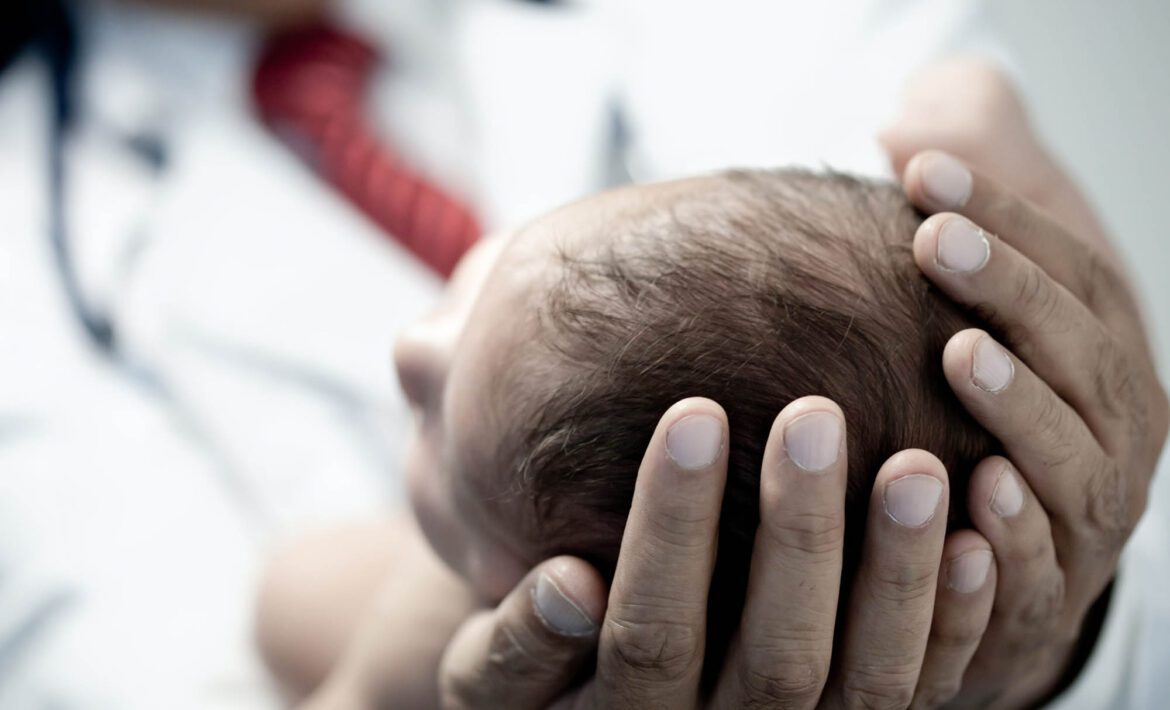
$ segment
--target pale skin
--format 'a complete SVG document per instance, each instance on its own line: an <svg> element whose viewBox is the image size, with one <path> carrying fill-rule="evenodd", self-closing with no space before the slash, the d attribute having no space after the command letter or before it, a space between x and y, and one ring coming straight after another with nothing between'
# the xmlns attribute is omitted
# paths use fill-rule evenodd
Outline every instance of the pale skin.
<svg viewBox="0 0 1170 710"><path fill-rule="evenodd" d="M711 705L932 707L944 703L1013 706L1039 700L1055 688L1089 605L1113 576L1120 548L1143 509L1150 475L1167 433L1167 399L1155 375L1137 309L1096 222L1082 220L1088 209L1035 143L1001 80L968 75L962 85L998 118L995 136L959 126L949 135L937 123L905 118L883 137L912 201L932 216L915 237L915 257L924 274L953 299L978 309L1009 336L1011 381L991 392L973 377L975 352L988 336L974 329L956 334L944 353L944 370L959 399L1006 447L1009 460L992 458L977 467L967 490L975 529L946 534L943 514L917 526L902 525L889 515L871 515L857 583L840 621L835 614L841 561L845 455L813 476L788 460L785 435L793 421L815 413L841 418L835 403L819 398L801 398L778 413L761 472L761 519L743 625L712 697L698 697L705 605L725 469L723 458L684 476L665 450L666 433L683 418L700 413L725 421L717 402L688 399L666 412L645 456L612 588L581 559L529 560L520 544L480 517L463 515L465 528L436 532L436 502L467 500L466 494L414 491L425 525L457 577L428 552L417 535L397 534L387 523L353 528L275 564L261 604L260 639L278 674L313 706L361 708L420 703L460 707L622 707ZM457 298L422 341L435 372L406 390L418 402L437 373L455 380L476 376L476 364L459 363L454 345L481 337L473 308ZM984 263L966 273L939 267L939 236L955 220L969 220L988 233ZM872 489L874 512L887 511L890 486L909 476L931 477L946 491L947 474L928 452L906 451L885 462ZM587 623L566 636L536 609L536 589L563 594ZM976 589L956 589L949 576L961 557L993 553L992 568ZM436 412L421 436L459 438L459 404L431 396ZM453 286L471 295L487 270L490 245ZM579 666L596 649L596 671L584 685L568 688ZM519 283L502 283L491 290L498 308L524 289ZM1019 157L1032 150L1027 171L996 165ZM481 610L465 578L482 598L504 600ZM422 446L422 466L442 447ZM952 169L945 185L936 181L939 166ZM965 161L928 150L942 146ZM1007 148L973 151L991 141ZM961 64L946 71L986 71ZM958 123L973 111L955 110Z"/></svg>

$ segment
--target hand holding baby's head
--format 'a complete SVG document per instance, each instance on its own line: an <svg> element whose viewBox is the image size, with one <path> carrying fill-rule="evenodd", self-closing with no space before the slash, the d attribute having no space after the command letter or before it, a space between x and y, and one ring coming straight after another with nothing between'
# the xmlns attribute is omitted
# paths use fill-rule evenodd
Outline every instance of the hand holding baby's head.
<svg viewBox="0 0 1170 710"><path fill-rule="evenodd" d="M939 365L946 340L972 320L928 284L912 261L911 244L919 219L897 186L832 174L752 171L625 189L586 200L532 223L507 244L493 245L458 304L447 308L444 345L425 356L410 335L398 351L400 375L424 417L411 479L420 521L443 556L491 597L505 594L526 567L554 554L571 553L611 571L617 555L640 461L662 412L684 397L704 396L723 404L730 424L729 465L709 623L709 647L717 654L739 617L758 514L759 473L768 432L777 413L795 398L818 393L840 403L849 430L848 551L857 552L873 475L890 454L914 446L933 452L946 464L955 496L951 514L962 515L964 482L972 466L997 448L997 443L972 421L951 393Z"/></svg>

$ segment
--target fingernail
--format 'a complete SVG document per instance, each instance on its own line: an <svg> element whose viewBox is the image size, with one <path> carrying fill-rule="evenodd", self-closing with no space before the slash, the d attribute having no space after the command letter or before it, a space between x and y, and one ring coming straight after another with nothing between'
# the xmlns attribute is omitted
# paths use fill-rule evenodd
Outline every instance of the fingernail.
<svg viewBox="0 0 1170 710"><path fill-rule="evenodd" d="M666 439L666 448L668 456L683 469L696 470L705 468L713 464L720 453L723 441L723 429L721 421L710 415L689 415L678 421L669 429Z"/></svg>
<svg viewBox="0 0 1170 710"><path fill-rule="evenodd" d="M986 580L992 560L992 554L990 550L982 549L965 553L952 560L947 567L947 587L954 591L966 594L972 593L982 588Z"/></svg>
<svg viewBox="0 0 1170 710"><path fill-rule="evenodd" d="M1010 467L1005 466L1004 470L1000 473L991 496L990 507L995 514L1002 518L1010 518L1018 514L1024 505L1024 495L1023 490Z"/></svg>
<svg viewBox="0 0 1170 710"><path fill-rule="evenodd" d="M838 461L841 442L842 428L840 419L832 412L815 412L800 416L789 423L784 432L785 446L789 457L799 468L812 472L824 471Z"/></svg>
<svg viewBox="0 0 1170 710"><path fill-rule="evenodd" d="M938 478L924 474L911 474L898 479L887 485L884 494L884 502L886 513L897 523L905 527L914 528L922 527L933 518L943 491L943 484Z"/></svg>
<svg viewBox="0 0 1170 710"><path fill-rule="evenodd" d="M534 591L534 604L537 614L550 629L561 635L576 636L591 634L597 629L597 624L563 593L547 574L541 574Z"/></svg>
<svg viewBox="0 0 1170 710"><path fill-rule="evenodd" d="M960 161L948 155L935 153L925 157L922 166L922 175L924 191L929 199L939 210L952 210L962 208L970 197L973 184L972 174Z"/></svg>
<svg viewBox="0 0 1170 710"><path fill-rule="evenodd" d="M953 272L967 274L980 270L987 262L990 256L990 244L982 230L967 220L960 218L951 218L942 227L938 236L936 261L940 268Z"/></svg>
<svg viewBox="0 0 1170 710"><path fill-rule="evenodd" d="M972 369L972 381L978 387L990 393L999 393L1009 386L1014 376L1014 366L1011 360L1003 349L989 337L984 336L977 344L974 351Z"/></svg>

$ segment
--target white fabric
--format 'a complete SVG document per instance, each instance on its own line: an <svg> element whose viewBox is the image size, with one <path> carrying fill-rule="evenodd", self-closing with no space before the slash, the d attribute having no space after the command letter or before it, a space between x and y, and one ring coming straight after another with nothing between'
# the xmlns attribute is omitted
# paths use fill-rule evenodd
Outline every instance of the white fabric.
<svg viewBox="0 0 1170 710"><path fill-rule="evenodd" d="M1166 548L1170 535L1170 453L1164 453L1151 494L1147 513L1127 546L1106 622L1089 662L1075 683L1052 707L1062 710L1106 708L1140 708L1154 710L1165 707L1170 691L1170 678L1165 671L1170 665L1170 597L1165 593L1170 586L1170 551Z"/></svg>
<svg viewBox="0 0 1170 710"><path fill-rule="evenodd" d="M380 104L385 123L408 145L460 145L474 157L471 181L492 226L511 225L610 185L615 176L655 181L733 166L806 165L886 176L889 168L873 136L893 114L902 83L913 70L948 52L965 52L1004 62L1003 53L987 31L977 2L890 2L886 0L841 0L823 3L709 2L701 0L583 0L549 6L506 0L441 0L412 20L391 17L377 0L349 0L345 13L352 25L393 47L395 67L427 65L428 90L424 99L409 75L384 86ZM445 120L409 122L420 103ZM461 132L450 114L466 111ZM626 139L614 146L615 131Z"/></svg>
<svg viewBox="0 0 1170 710"><path fill-rule="evenodd" d="M389 352L394 333L435 299L439 284L272 141L250 116L245 88L254 37L237 27L99 5L92 16L92 50L83 86L90 109L71 152L70 217L87 298L114 314L130 364L112 364L89 348L68 312L49 252L46 230L45 81L39 66L27 60L0 77L0 428L0 708L264 708L275 704L250 644L250 595L270 538L291 529L377 511L399 499L396 465L409 419L390 372ZM392 68L375 89L386 132L430 172L477 199L491 226L511 224L629 176L652 180L734 164L804 164L883 174L885 164L873 140L905 75L947 48L997 54L972 3L848 1L808 3L595 0L545 8L513 0L345 0L342 16L392 47ZM1163 676L1170 611L1156 593L1170 585L1165 553L1170 487L1163 476L1151 513L1132 546L1102 644L1066 707L1155 707L1168 690ZM136 133L157 134L168 148L169 165L159 177L126 149L124 137Z"/></svg>
<svg viewBox="0 0 1170 710"><path fill-rule="evenodd" d="M217 23L191 24L139 11L99 8L90 25L92 50L83 84L89 111L70 150L69 214L78 267L89 301L111 311L130 363L111 363L90 348L67 309L47 237L47 84L41 65L27 57L0 78L0 324L0 593L0 708L265 708L276 703L250 643L253 587L270 537L303 526L380 513L398 496L396 466L410 419L389 367L392 339L438 292L438 282L328 190L253 121L244 93L252 43L249 34ZM159 179L124 144L130 133L157 134L167 147L168 166Z"/></svg>

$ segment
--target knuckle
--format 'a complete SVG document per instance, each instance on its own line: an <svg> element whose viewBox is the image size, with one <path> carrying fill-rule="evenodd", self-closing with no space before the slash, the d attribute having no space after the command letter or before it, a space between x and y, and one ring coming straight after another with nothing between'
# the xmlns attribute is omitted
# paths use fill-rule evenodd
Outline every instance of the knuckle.
<svg viewBox="0 0 1170 710"><path fill-rule="evenodd" d="M648 517L648 534L652 545L656 542L661 548L689 552L696 552L711 546L711 532L717 525L717 519L709 512L700 512L688 509L675 509L665 508Z"/></svg>
<svg viewBox="0 0 1170 710"><path fill-rule="evenodd" d="M911 564L878 571L875 575L872 593L882 600L899 606L926 598L932 598L935 592L938 566L926 564Z"/></svg>
<svg viewBox="0 0 1170 710"><path fill-rule="evenodd" d="M1075 429L1069 418L1070 414L1066 404L1053 393L1045 391L1036 401L1032 430L1037 438L1037 449L1043 452L1042 463L1048 472L1065 468L1077 460L1081 453L1078 446L1080 438L1074 435Z"/></svg>
<svg viewBox="0 0 1170 710"><path fill-rule="evenodd" d="M1097 408L1114 421L1129 415L1132 420L1141 418L1132 416L1138 413L1133 410L1132 403L1139 401L1135 394L1135 377L1136 371L1128 355L1102 332L1093 356L1092 369L1094 381L1094 392Z"/></svg>
<svg viewBox="0 0 1170 710"><path fill-rule="evenodd" d="M489 663L491 667L497 669L502 673L508 673L510 669L520 668L521 662L528 667L539 666L543 665L541 657L529 651L522 638L511 628L507 625L496 626L491 638L489 657Z"/></svg>
<svg viewBox="0 0 1170 710"><path fill-rule="evenodd" d="M439 682L439 692L440 706L446 710L462 710L482 705L480 701L486 698L484 678L480 673L467 672L450 668L450 664L445 661L440 665Z"/></svg>
<svg viewBox="0 0 1170 710"><path fill-rule="evenodd" d="M917 678L917 667L885 668L858 668L848 672L842 683L843 703L845 707L871 710L887 710L909 708L914 696L914 689Z"/></svg>
<svg viewBox="0 0 1170 710"><path fill-rule="evenodd" d="M440 675L440 692L443 708L474 708L489 700L498 684L508 685L517 680L516 673L518 667L530 668L529 663L520 663L530 656L514 633L506 627L497 627L491 635L488 653L481 666L474 669L451 669L445 659Z"/></svg>
<svg viewBox="0 0 1170 710"><path fill-rule="evenodd" d="M820 558L832 555L842 547L844 536L844 520L842 515L836 513L828 514L804 512L785 516L775 516L781 519L766 521L764 530L780 548L792 550L812 558Z"/></svg>
<svg viewBox="0 0 1170 710"><path fill-rule="evenodd" d="M962 649L973 648L981 642L986 628L981 624L963 623L953 623L951 624L934 624L932 628L930 645L945 649Z"/></svg>
<svg viewBox="0 0 1170 710"><path fill-rule="evenodd" d="M1015 302L1019 304L1023 311L1031 314L1029 320L1045 330L1051 327L1053 323L1059 322L1059 308L1060 304L1059 293L1053 286L1048 276L1038 266L1028 264L1022 268L1017 285Z"/></svg>
<svg viewBox="0 0 1170 710"><path fill-rule="evenodd" d="M1049 583L1038 585L1031 599L1009 612L1009 620L1019 632L1008 644L1013 652L1019 654L1034 652L1052 643L1053 632L1059 625L1064 606L1065 592L1065 584L1062 576L1056 575Z"/></svg>
<svg viewBox="0 0 1170 710"><path fill-rule="evenodd" d="M1047 567L1052 564L1053 552L1053 544L1051 536L1038 535L1030 538L1018 537L1013 538L1012 543L1003 550L1002 557L1018 568L1025 569L1035 569Z"/></svg>
<svg viewBox="0 0 1170 710"><path fill-rule="evenodd" d="M1083 242L1071 242L1069 247L1079 244L1074 277L1076 285L1083 301L1090 310L1097 311L1108 301L1126 292L1121 276L1105 259L1098 250Z"/></svg>
<svg viewBox="0 0 1170 710"><path fill-rule="evenodd" d="M533 679L552 677L561 669L556 665L557 657L541 652L531 637L517 631L505 623L492 628L488 638L487 653L473 666L456 665L448 653L440 662L438 687L442 708L468 708L490 706L501 692Z"/></svg>
<svg viewBox="0 0 1170 710"><path fill-rule="evenodd" d="M767 665L747 669L742 677L743 691L743 706L751 708L796 707L814 705L821 693L829 671L828 660L821 655L810 651L797 651L786 653L778 653L767 656Z"/></svg>
<svg viewBox="0 0 1170 710"><path fill-rule="evenodd" d="M956 697L961 687L960 682L956 680L939 680L919 687L915 694L913 708L937 708L945 705Z"/></svg>
<svg viewBox="0 0 1170 710"><path fill-rule="evenodd" d="M1005 190L996 192L989 198L988 211L996 215L999 223L1010 225L1012 234L1027 234L1031 232L1034 216L1032 210L1020 199L1014 193Z"/></svg>
<svg viewBox="0 0 1170 710"><path fill-rule="evenodd" d="M612 660L620 664L627 673L634 676L669 683L680 680L695 670L702 661L702 637L688 625L676 622L654 621L633 621L616 619L607 622Z"/></svg>
<svg viewBox="0 0 1170 710"><path fill-rule="evenodd" d="M1128 497L1126 491L1127 479L1112 461L1106 461L1095 469L1089 478L1086 492L1087 498L1087 525L1078 528L1083 534L1082 538L1090 542L1098 551L1112 553L1120 549L1128 537L1131 523L1129 513Z"/></svg>
<svg viewBox="0 0 1170 710"><path fill-rule="evenodd" d="M993 332L1023 360L1030 361L1034 355L1040 354L1037 336L1057 328L1060 304L1059 295L1043 272L1033 264L1021 264L1008 270L1007 278L1011 279L1011 285L1004 286L1002 291L988 300L978 301L970 309L977 320L986 323Z"/></svg>
<svg viewBox="0 0 1170 710"><path fill-rule="evenodd" d="M1005 573L1035 572L1041 570L1046 570L1053 566L1054 550L1053 538L1051 534L1021 534L1014 531L995 548L995 556L998 564L1004 565Z"/></svg>

